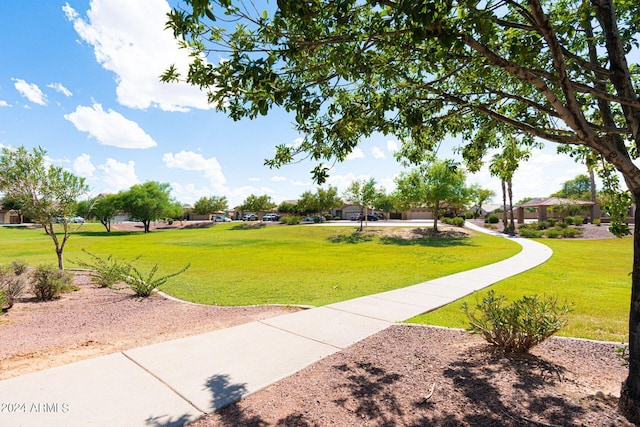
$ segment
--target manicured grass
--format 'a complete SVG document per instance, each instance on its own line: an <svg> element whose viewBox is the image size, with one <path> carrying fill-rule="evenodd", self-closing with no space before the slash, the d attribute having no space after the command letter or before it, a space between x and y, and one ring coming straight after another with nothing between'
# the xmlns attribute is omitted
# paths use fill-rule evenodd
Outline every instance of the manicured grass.
<svg viewBox="0 0 640 427"><path fill-rule="evenodd" d="M467 326L466 318L460 310L461 301L467 301L469 305L473 305L484 296L489 289L494 289L497 294L505 295L511 301L530 294L557 296L562 301L570 303L569 325L556 335L621 342L628 341L628 317L630 301L633 239L622 239L589 240L538 240L554 250L552 258L544 264L529 271L502 281L489 288L450 304L438 310L413 318L409 322L463 328Z"/></svg>
<svg viewBox="0 0 640 427"><path fill-rule="evenodd" d="M236 223L217 225L211 228L155 231L146 235L139 232L106 234L99 224L86 224L69 241L65 251L66 267L73 267L72 260L82 257L81 248L97 255L130 259L143 254L137 265L149 268L157 262L160 266L159 274L177 271L189 261L192 268L164 285L163 290L179 298L201 303L222 305L285 304L321 305L402 287L498 261L519 252L520 246L505 239L483 235L451 240L433 239L418 243L376 237L369 240L351 238L355 227L271 226L260 229L243 229ZM32 265L44 262L55 263L55 255L50 238L41 231L0 228L0 264L20 257Z"/></svg>

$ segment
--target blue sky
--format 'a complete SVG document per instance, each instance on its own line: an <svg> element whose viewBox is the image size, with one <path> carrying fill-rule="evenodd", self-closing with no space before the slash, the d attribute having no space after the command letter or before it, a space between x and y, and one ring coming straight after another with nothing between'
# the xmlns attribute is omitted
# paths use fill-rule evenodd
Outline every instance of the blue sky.
<svg viewBox="0 0 640 427"><path fill-rule="evenodd" d="M164 0L30 0L26 2L0 2L2 21L0 28L0 146L45 147L52 163L63 166L87 180L93 195L103 192L115 192L149 180L170 183L174 198L189 205L204 196L226 196L232 207L239 204L250 194L269 194L276 203L296 198L306 190L316 190L310 175L313 164L306 162L272 170L262 164L272 156L277 144L294 144L301 136L294 131L292 117L283 111L273 111L265 118L235 122L210 108L203 93L187 85L159 83L159 76L171 63L184 68L188 60L185 51L179 50L170 32L164 30L169 3ZM398 144L397 140L380 135L364 140L346 161L334 166L328 183L343 191L353 180L374 178L379 185L392 191L394 178L403 170L392 155ZM563 155L556 154L554 144L547 144L543 150L535 151L530 161L521 165L514 178L514 198L544 196L558 190L563 182L585 172L586 168ZM494 190L500 200L500 183L485 170L470 176L468 181ZM440 152L441 157L453 157L449 149L460 141L448 141Z"/></svg>

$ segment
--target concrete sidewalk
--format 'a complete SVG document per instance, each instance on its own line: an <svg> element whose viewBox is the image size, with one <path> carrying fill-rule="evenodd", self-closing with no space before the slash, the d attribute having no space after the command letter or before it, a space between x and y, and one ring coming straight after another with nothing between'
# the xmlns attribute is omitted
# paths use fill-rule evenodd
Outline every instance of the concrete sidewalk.
<svg viewBox="0 0 640 427"><path fill-rule="evenodd" d="M487 266L422 283L405 288L333 304L208 333L134 349L6 380L0 382L0 426L180 426L218 408L259 390L306 367L313 363L384 329L392 324L436 308L498 281L534 267L546 261L553 252L547 247L532 240L512 239L523 247L522 251L509 259ZM481 228L466 224L470 228L484 232Z"/></svg>

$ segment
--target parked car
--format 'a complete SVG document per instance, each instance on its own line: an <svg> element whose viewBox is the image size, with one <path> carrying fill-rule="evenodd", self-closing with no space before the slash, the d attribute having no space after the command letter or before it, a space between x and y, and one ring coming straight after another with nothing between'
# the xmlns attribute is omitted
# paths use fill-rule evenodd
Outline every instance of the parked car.
<svg viewBox="0 0 640 427"><path fill-rule="evenodd" d="M264 215L262 219L264 221L277 221L280 219L280 215L279 215L275 213L268 213Z"/></svg>
<svg viewBox="0 0 640 427"><path fill-rule="evenodd" d="M244 221L256 221L259 219L257 215L253 213L248 213L244 215L242 219Z"/></svg>
<svg viewBox="0 0 640 427"><path fill-rule="evenodd" d="M367 220L370 221L377 221L380 219L375 215L367 215Z"/></svg>
<svg viewBox="0 0 640 427"><path fill-rule="evenodd" d="M363 216L361 213L354 213L356 214L352 214L350 218L351 221L358 221L362 220Z"/></svg>
<svg viewBox="0 0 640 427"><path fill-rule="evenodd" d="M323 222L326 220L324 216L320 216L316 215L317 216L310 216L303 219L303 222L309 222L318 223Z"/></svg>
<svg viewBox="0 0 640 427"><path fill-rule="evenodd" d="M214 222L230 222L233 221L229 218L225 216L216 216L213 218Z"/></svg>
<svg viewBox="0 0 640 427"><path fill-rule="evenodd" d="M70 217L70 221L74 223L84 223L85 221L86 220L82 217L80 216L76 216L71 218Z"/></svg>

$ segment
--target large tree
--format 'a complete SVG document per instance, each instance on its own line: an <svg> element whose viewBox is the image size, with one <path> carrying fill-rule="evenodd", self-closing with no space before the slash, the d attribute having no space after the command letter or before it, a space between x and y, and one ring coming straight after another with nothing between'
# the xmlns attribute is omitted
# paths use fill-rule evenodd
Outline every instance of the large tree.
<svg viewBox="0 0 640 427"><path fill-rule="evenodd" d="M84 179L76 176L61 167L50 165L45 157L46 151L40 147L34 148L30 153L23 146L16 149L3 148L0 158L0 191L4 192L6 197L19 203L24 213L37 223L41 225L54 243L59 269L64 269L63 254L65 246L72 232L71 225L68 219L75 214L78 198L87 193L89 188L85 183ZM62 236L57 235L61 228ZM57 222L60 226L53 226Z"/></svg>
<svg viewBox="0 0 640 427"><path fill-rule="evenodd" d="M339 206L343 203L341 198L338 195L338 191L336 187L330 186L327 188L317 188L316 192L314 193L307 191L302 194L297 204L299 211L304 214L323 214L335 207Z"/></svg>
<svg viewBox="0 0 640 427"><path fill-rule="evenodd" d="M251 194L245 199L240 207L242 211L249 212L255 212L257 215L261 212L269 210L277 206L274 203L269 195L264 195L258 196Z"/></svg>
<svg viewBox="0 0 640 427"><path fill-rule="evenodd" d="M551 194L552 197L556 197L579 200L591 200L591 181L590 177L584 174L581 174L570 180L563 182L562 189L555 193Z"/></svg>
<svg viewBox="0 0 640 427"><path fill-rule="evenodd" d="M465 142L467 159L485 155L487 149L501 142L493 136L507 128L512 132L564 145L585 146L622 174L630 195L615 200L640 202L640 170L633 161L640 148L640 107L638 78L640 67L629 63L640 27L640 3L626 0L489 0L482 2L447 0L410 1L396 0L350 0L318 1L278 0L275 9L262 12L239 0L187 0L188 10L175 9L169 16L169 25L182 45L192 50L193 60L185 80L209 91L209 101L235 119L265 114L276 106L294 112L296 127L305 137L300 146L280 145L269 165L288 163L300 152L319 162L344 160L361 138L375 132L393 134L422 151L432 151L446 135L460 135ZM629 332L629 375L622 388L620 408L629 419L640 423L640 233L635 233ZM614 232L628 231L621 221L625 203L614 203ZM324 180L329 170L322 162L313 171L318 182ZM162 76L165 82L181 78L173 66ZM210 58L224 58L216 65L207 62L207 54L216 51ZM640 208L634 221L640 227ZM231 20L234 28L224 28Z"/></svg>
<svg viewBox="0 0 640 427"><path fill-rule="evenodd" d="M403 172L396 180L397 187L396 192L396 198L403 208L426 207L434 215L434 231L438 232L438 220L445 212L447 207L455 207L464 205L470 198L471 193L466 186L466 177L464 171L460 167L450 160L434 160L429 163L408 172Z"/></svg>
<svg viewBox="0 0 640 427"><path fill-rule="evenodd" d="M122 192L118 194L121 208L130 215L131 218L143 223L145 233L149 233L151 222L162 218L167 210L171 209L174 204L171 200L169 193L171 186L167 183L161 183L153 181L148 181L142 184L137 184L133 186L127 191Z"/></svg>
<svg viewBox="0 0 640 427"><path fill-rule="evenodd" d="M118 213L121 206L121 200L118 195L112 194L108 194L106 195L101 195L93 199L91 203L90 215L98 219L105 228L107 232L111 232L111 221Z"/></svg>
<svg viewBox="0 0 640 427"><path fill-rule="evenodd" d="M226 196L212 196L208 197L202 197L195 202L193 212L197 214L202 215L211 214L219 212L224 212L228 210L228 202Z"/></svg>

